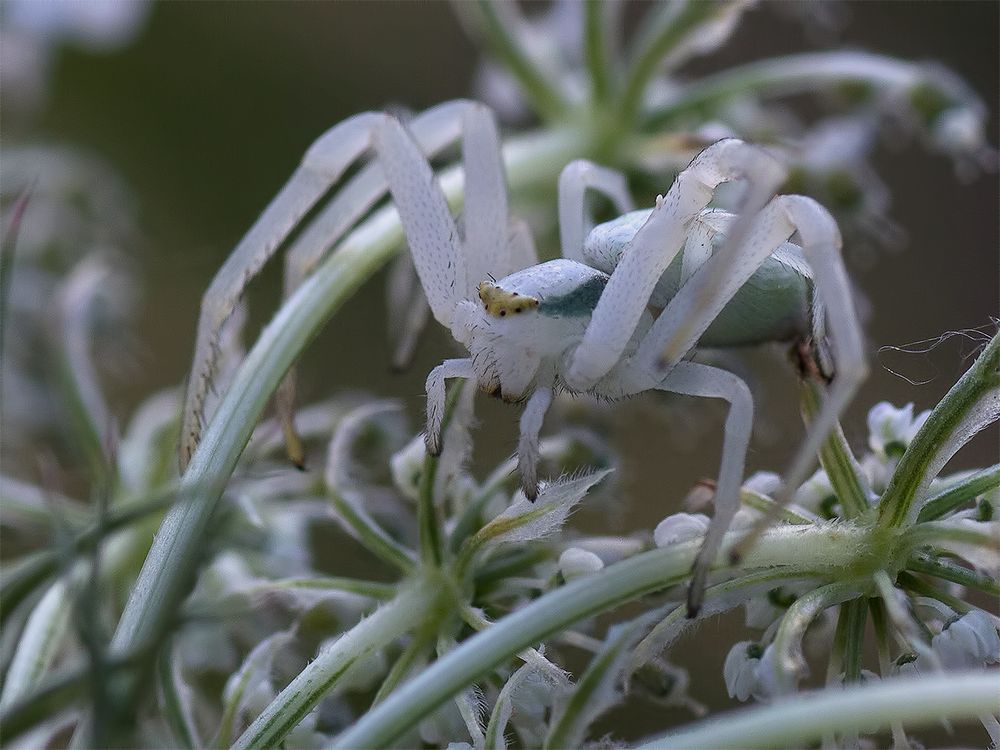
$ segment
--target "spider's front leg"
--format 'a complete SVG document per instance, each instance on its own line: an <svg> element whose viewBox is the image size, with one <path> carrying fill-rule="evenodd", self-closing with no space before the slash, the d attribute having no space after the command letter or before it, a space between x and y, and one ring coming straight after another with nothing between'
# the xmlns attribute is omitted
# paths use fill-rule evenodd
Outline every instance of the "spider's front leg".
<svg viewBox="0 0 1000 750"><path fill-rule="evenodd" d="M433 456L440 455L442 447L441 437L446 405L446 379L462 378L475 380L475 374L472 359L448 359L431 371L426 381L426 402L427 420L425 438L425 446L428 453Z"/></svg>
<svg viewBox="0 0 1000 750"><path fill-rule="evenodd" d="M399 211L424 290L436 319L449 326L453 309L469 284L457 233L446 200L424 155L413 138L396 119L383 113L366 113L349 119L324 134L308 150L301 165L236 248L213 281L203 300L194 359L187 390L180 453L182 469L186 465L199 442L205 402L217 367L219 330L240 298L246 286L297 225L354 161L372 151L375 162L362 171L303 234L293 253L295 259L289 283L291 289L329 245L317 226L338 237L369 209L388 186ZM491 111L474 101L445 104L415 119L420 137L436 151L461 134L468 143L463 150L465 161L476 160L477 180L466 180L471 199L481 213L506 212L506 196L498 147L491 156L488 145L498 141ZM503 264L509 251L505 237L491 240L487 254ZM506 220L496 232L506 231Z"/></svg>

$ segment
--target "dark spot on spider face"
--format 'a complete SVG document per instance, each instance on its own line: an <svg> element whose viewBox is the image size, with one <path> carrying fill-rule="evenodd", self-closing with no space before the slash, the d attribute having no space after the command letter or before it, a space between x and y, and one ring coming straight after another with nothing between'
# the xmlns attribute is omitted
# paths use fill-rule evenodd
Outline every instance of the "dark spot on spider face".
<svg viewBox="0 0 1000 750"><path fill-rule="evenodd" d="M505 317L506 315L506 310L500 310L499 314L501 317Z"/></svg>
<svg viewBox="0 0 1000 750"><path fill-rule="evenodd" d="M514 309L515 314L516 313L520 313L522 311L522 307L519 306Z"/></svg>

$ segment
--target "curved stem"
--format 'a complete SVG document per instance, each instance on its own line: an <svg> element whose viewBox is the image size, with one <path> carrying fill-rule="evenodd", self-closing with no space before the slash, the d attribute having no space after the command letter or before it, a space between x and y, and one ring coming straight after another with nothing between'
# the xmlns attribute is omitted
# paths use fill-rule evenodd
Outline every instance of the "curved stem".
<svg viewBox="0 0 1000 750"><path fill-rule="evenodd" d="M812 91L832 86L857 83L885 89L900 89L918 85L925 78L922 66L886 56L860 52L831 52L827 53L807 53L776 57L730 69L702 79L679 89L664 103L645 115L645 126L657 130L677 118L702 109L710 108L736 96L782 96Z"/></svg>
<svg viewBox="0 0 1000 750"><path fill-rule="evenodd" d="M605 102L609 94L611 73L606 29L610 22L607 11L610 5L604 0L582 0L584 4L585 22L585 58L590 77L592 98L595 104L600 105Z"/></svg>
<svg viewBox="0 0 1000 750"><path fill-rule="evenodd" d="M531 59L518 36L516 25L519 19L505 17L511 10L505 3L494 0L476 0L475 7L483 34L494 54L503 61L506 67L519 83L523 92L531 101L533 108L547 120L552 121L561 118L569 108L569 104L554 82L548 79L543 73L540 65Z"/></svg>
<svg viewBox="0 0 1000 750"><path fill-rule="evenodd" d="M1000 597L1000 581L994 578L979 572L956 564L947 559L937 558L924 553L919 553L910 558L905 567L910 570L933 576L938 578L982 591L995 597Z"/></svg>
<svg viewBox="0 0 1000 750"><path fill-rule="evenodd" d="M690 0L681 4L672 3L653 10L656 16L646 27L647 31L636 45L636 52L629 67L621 100L621 116L624 122L631 123L642 106L644 96L650 81L656 74L662 61L704 23L729 10L730 3L722 3L715 0Z"/></svg>
<svg viewBox="0 0 1000 750"><path fill-rule="evenodd" d="M935 466L951 456L942 455L946 452L952 453L978 429L984 426L973 412L984 406L981 402L1000 386L997 372L1000 365L1000 335L996 335L987 345L975 362L949 391L933 410L901 458L879 505L878 524L885 528L897 528L913 517L911 510L922 488L927 486L941 466ZM974 424L968 424L968 416L973 418Z"/></svg>
<svg viewBox="0 0 1000 750"><path fill-rule="evenodd" d="M821 691L796 695L786 700L767 706L731 712L719 718L702 722L694 728L678 732L640 746L637 750L672 750L717 747L763 748L797 746L819 739L826 733L847 730L870 731L897 721L913 726L934 724L943 719L970 719L996 711L996 675L986 672L935 674L933 678L898 678L836 691Z"/></svg>
<svg viewBox="0 0 1000 750"><path fill-rule="evenodd" d="M245 750L278 747L284 738L341 679L357 664L373 652L385 646L414 626L421 624L434 601L433 592L424 587L414 587L405 591L361 621L318 655L265 709L232 746L234 750Z"/></svg>
<svg viewBox="0 0 1000 750"><path fill-rule="evenodd" d="M802 639L808 627L825 609L857 596L864 590L864 584L857 581L832 583L814 590L798 598L789 608L782 620L773 642L775 678L779 691L785 693L792 692L796 687L797 677L804 665L801 646ZM846 658L850 658L850 654L845 653Z"/></svg>
<svg viewBox="0 0 1000 750"><path fill-rule="evenodd" d="M923 505L917 517L917 523L936 520L976 497L1000 485L1000 464L996 464L990 467L977 472L931 497Z"/></svg>
<svg viewBox="0 0 1000 750"><path fill-rule="evenodd" d="M696 541L639 554L548 593L469 639L391 695L336 739L335 747L381 747L389 745L437 707L511 656L578 621L615 607L642 595L675 585L686 579L700 543ZM816 527L783 527L771 529L748 555L744 563L751 568L784 565L815 569L818 560L833 569L850 564L855 546L863 541L865 530L843 525ZM740 536L738 532L727 535L723 550L724 554Z"/></svg>

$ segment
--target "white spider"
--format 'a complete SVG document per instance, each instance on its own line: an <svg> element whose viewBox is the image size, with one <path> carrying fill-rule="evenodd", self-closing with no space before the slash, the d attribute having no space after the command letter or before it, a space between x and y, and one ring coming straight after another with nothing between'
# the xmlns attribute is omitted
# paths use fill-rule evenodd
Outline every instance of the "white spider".
<svg viewBox="0 0 1000 750"><path fill-rule="evenodd" d="M463 244L438 189L419 196L392 188L418 271L435 317L469 350L470 358L446 360L427 377L427 447L432 454L439 452L446 378L473 378L483 390L512 402L527 401L520 423L518 461L525 495L536 497L539 432L556 389L614 399L653 389L727 400L730 404L717 489L715 517L697 559L688 606L698 608L708 569L739 506L738 496L752 424L753 403L747 386L733 373L683 359L699 344L723 346L815 337L827 372L833 369L822 347L828 318L837 377L786 477L789 489L801 483L818 448L867 372L861 337L840 252L841 237L832 216L814 200L801 196L777 196L742 223L726 212L706 209L718 184L744 178L753 184L748 204L762 203L784 176L782 168L765 150L727 139L707 148L684 170L654 208L633 212L622 175L580 160L569 165L560 176L559 212L564 258L528 266L502 277L510 265L505 220L497 216L482 223L468 205L465 214L466 237ZM589 187L605 193L625 215L587 231L584 192ZM469 185L494 185L493 208L505 206L502 175L485 178L466 166ZM430 174L412 143L401 149L414 173ZM728 230L731 238L713 250L713 240ZM797 232L802 247L786 242ZM650 306L663 310L655 318L647 311ZM481 232L473 242L472 227Z"/></svg>
<svg viewBox="0 0 1000 750"><path fill-rule="evenodd" d="M563 258L538 264L529 235L510 221L498 135L490 109L475 103L454 101L416 117L407 128L386 114L361 114L328 131L307 153L302 166L264 213L216 278L205 299L185 418L183 451L188 455L196 443L201 410L212 374L218 331L247 283L294 227L354 160L371 150L376 157L302 233L289 253L287 284L294 286L317 260L388 188L397 207L417 272L433 314L471 354L469 358L445 360L427 378L427 447L431 454L439 453L447 378L473 378L482 389L511 402L525 401L517 455L524 493L531 499L537 495L538 442L543 419L557 389L613 399L653 389L727 400L730 404L717 486L715 516L696 561L688 608L697 610L708 569L739 506L738 496L752 424L753 403L747 386L731 372L685 360L698 344L723 346L814 337L825 372L834 368L823 346L827 326L837 376L785 478L787 495L803 480L820 445L866 373L862 342L840 253L841 237L832 216L815 201L798 195L769 198L784 178L784 170L768 152L737 140L719 141L697 156L651 210L633 211L623 176L581 160L568 165L560 177L559 206ZM465 206L460 232L427 157L461 136L465 176ZM742 217L707 208L717 186L738 179L749 184ZM589 188L607 195L624 216L590 230L584 195ZM787 241L797 233L801 248Z"/></svg>

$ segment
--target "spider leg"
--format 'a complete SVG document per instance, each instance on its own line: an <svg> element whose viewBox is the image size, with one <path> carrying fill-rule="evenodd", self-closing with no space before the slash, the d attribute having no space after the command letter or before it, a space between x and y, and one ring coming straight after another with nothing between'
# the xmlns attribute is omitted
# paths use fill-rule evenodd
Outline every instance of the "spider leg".
<svg viewBox="0 0 1000 750"><path fill-rule="evenodd" d="M640 344L634 358L640 370L677 366L680 358L690 350L725 306L771 253L797 231L802 241L802 252L812 271L816 290L825 308L837 374L818 414L784 476L784 488L776 499L778 507L788 502L814 462L816 453L866 374L861 331L855 312L847 276L840 253L841 239L835 221L819 203L802 196L777 196L754 218L741 246L715 253L677 293L654 323ZM739 546L744 550L765 526L760 524Z"/></svg>
<svg viewBox="0 0 1000 750"><path fill-rule="evenodd" d="M509 252L511 272L539 264L539 260L532 233L527 223L521 219L512 217L510 223L508 231Z"/></svg>
<svg viewBox="0 0 1000 750"><path fill-rule="evenodd" d="M564 378L573 390L588 390L619 361L645 310L654 288L667 267L684 245L690 223L709 203L717 186L724 182L744 177L751 181L752 195L770 194L783 177L785 171L767 152L734 139L720 141L701 152L678 177L635 236L614 271L595 309L582 341L574 353L572 363Z"/></svg>
<svg viewBox="0 0 1000 750"><path fill-rule="evenodd" d="M740 506L739 491L744 472L745 459L753 423L753 403L752 396L745 382L734 374L716 367L686 361L677 364L655 389L708 398L722 398L730 403L725 425L724 439L716 492L714 516L693 567L693 575L688 594L688 615L693 618L701 607L707 576L718 555L724 536Z"/></svg>
<svg viewBox="0 0 1000 750"><path fill-rule="evenodd" d="M545 415L552 402L553 392L551 388L539 388L530 397L520 419L520 432L517 455L519 472L524 493L529 500L533 501L537 498L538 492L537 466L540 455L539 437Z"/></svg>
<svg viewBox="0 0 1000 750"><path fill-rule="evenodd" d="M595 164L587 160L579 159L569 163L561 172L558 185L558 205L561 251L564 258L586 263L583 251L584 243L587 234L593 226L593 221L587 209L585 194L587 189L593 189L609 198L621 215L635 209L624 175L618 172Z"/></svg>
<svg viewBox="0 0 1000 750"><path fill-rule="evenodd" d="M322 260L330 249L337 244L348 230L374 206L377 201L385 195L388 188L384 173L378 164L373 163L364 167L310 222L292 242L285 257L285 296L294 291ZM461 137L463 130L463 115L469 109L482 106L474 102L461 100L438 105L416 116L405 125L428 158L434 157Z"/></svg>
<svg viewBox="0 0 1000 750"><path fill-rule="evenodd" d="M418 115L407 123L407 128L427 158L432 158L457 140L462 139L469 187L476 195L472 202L484 202L486 190L475 187L488 180L494 189L500 188L491 203L506 212L506 187L504 182L498 140L492 114L487 108L476 102L461 100L436 106ZM365 167L324 207L291 244L285 258L284 296L290 296L354 224L364 216L388 190L385 172L377 162ZM427 304L421 287L399 302L400 298L391 295L390 306L391 330L403 332L396 342L392 366L401 369L409 359L417 339L427 320ZM292 368L283 380L276 394L275 404L293 462L301 464L302 448L294 426L295 372ZM491 149L494 155L478 158L477 153ZM478 175L485 172L490 173L484 178Z"/></svg>
<svg viewBox="0 0 1000 750"><path fill-rule="evenodd" d="M204 297L193 368L189 380L181 444L181 465L186 465L199 439L205 399L216 368L218 331L250 281L301 220L352 163L372 149L376 154L373 163L359 175L333 215L350 225L350 217L363 214L388 183L401 218L421 281L435 317L447 325L457 301L461 299L466 273L458 236L449 208L428 161L413 138L396 119L382 113L367 113L353 117L328 131L311 146L291 179L267 208L220 270ZM490 112L477 103L459 103L437 108L421 127L445 136L442 124L460 114L463 128L467 111ZM287 415L291 412L290 385L279 399ZM295 283L294 272L289 283Z"/></svg>
<svg viewBox="0 0 1000 750"><path fill-rule="evenodd" d="M835 375L818 413L808 428L806 436L784 475L783 489L775 498L775 507L752 528L733 551L733 556L738 559L774 519L777 510L788 504L814 464L821 445L835 427L839 418L868 374L869 368L864 355L863 333L858 321L849 281L841 253L841 237L835 221L823 207L812 199L801 196L783 196L782 203L790 222L795 226L802 241L803 253L814 273L815 288L826 314L826 325L835 368ZM813 330L823 331L821 320Z"/></svg>
<svg viewBox="0 0 1000 750"><path fill-rule="evenodd" d="M427 421L425 439L426 448L428 453L435 456L440 455L441 449L441 435L446 403L446 380L454 378L476 379L472 359L448 359L431 371L426 381L427 407Z"/></svg>
<svg viewBox="0 0 1000 750"><path fill-rule="evenodd" d="M199 441L205 400L217 367L217 346L221 327L232 313L245 288L303 217L336 181L349 164L368 148L369 135L383 115L365 113L351 118L329 130L312 145L290 179L266 208L215 276L202 300L192 369L188 380L181 434L180 457L181 468L185 467Z"/></svg>
<svg viewBox="0 0 1000 750"><path fill-rule="evenodd" d="M462 150L465 180L463 220L466 275L465 298L475 300L479 284L492 273L497 279L513 271L509 243L509 216L506 179L502 158L499 136L493 114L487 107L481 105L466 110L463 114L463 132Z"/></svg>
<svg viewBox="0 0 1000 750"><path fill-rule="evenodd" d="M418 340L428 321L430 309L413 265L412 256L406 249L392 261L386 285L386 308L388 327L387 333L393 349L391 364L392 370L398 372L405 370L412 360Z"/></svg>

